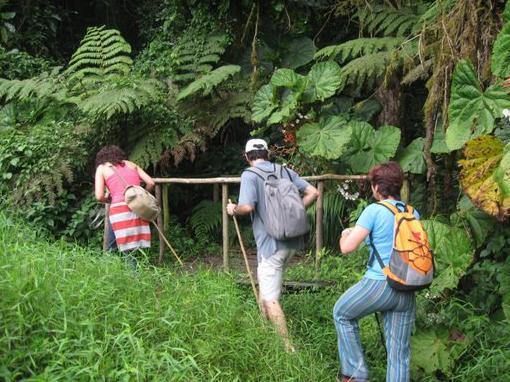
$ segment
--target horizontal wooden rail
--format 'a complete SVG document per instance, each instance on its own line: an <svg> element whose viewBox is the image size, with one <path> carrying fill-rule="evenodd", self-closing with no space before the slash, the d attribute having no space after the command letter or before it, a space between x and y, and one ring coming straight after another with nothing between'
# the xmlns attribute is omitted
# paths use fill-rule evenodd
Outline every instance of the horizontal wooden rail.
<svg viewBox="0 0 510 382"><path fill-rule="evenodd" d="M240 183L240 177L216 177L214 178L153 178L154 181L159 184L166 184L170 183L179 184L211 184L236 183ZM327 174L322 175L306 176L300 177L303 179L309 181L318 181L335 180L339 181L348 180L367 180L369 176L365 175L349 175Z"/></svg>

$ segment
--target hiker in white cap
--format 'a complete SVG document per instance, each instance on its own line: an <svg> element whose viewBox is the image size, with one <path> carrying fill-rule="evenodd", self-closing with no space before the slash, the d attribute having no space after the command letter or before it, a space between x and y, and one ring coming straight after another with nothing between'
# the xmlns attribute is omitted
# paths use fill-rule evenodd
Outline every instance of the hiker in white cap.
<svg viewBox="0 0 510 382"><path fill-rule="evenodd" d="M245 158L251 167L242 172L238 204L231 203L227 204L227 212L231 215L251 215L253 231L256 243L258 264L257 273L261 309L263 313L275 326L285 345L287 351L295 351L289 339L285 317L279 301L281 293L284 269L286 265L298 249L302 249L304 243L303 236L308 230L308 225L305 208L315 201L319 194L318 190L300 177L297 173L286 167L270 162L267 142L261 139L251 139L246 143L245 152Z"/></svg>

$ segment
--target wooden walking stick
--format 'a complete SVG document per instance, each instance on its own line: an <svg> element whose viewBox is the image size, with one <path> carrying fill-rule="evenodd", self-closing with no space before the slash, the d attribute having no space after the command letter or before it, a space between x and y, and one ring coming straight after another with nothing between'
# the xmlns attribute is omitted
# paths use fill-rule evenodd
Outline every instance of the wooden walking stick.
<svg viewBox="0 0 510 382"><path fill-rule="evenodd" d="M248 260L244 245L237 220L235 215L232 215L236 232L237 234L241 249L244 259L247 272L249 276L254 295L257 303L260 307L259 301L259 298L256 285L254 280ZM229 198L229 203L232 203L230 199Z"/></svg>
<svg viewBox="0 0 510 382"><path fill-rule="evenodd" d="M182 261L166 238L164 234L162 233L157 224L153 221L152 220L153 225L154 225L161 236L166 244L169 248L181 266L185 266L184 265Z"/></svg>

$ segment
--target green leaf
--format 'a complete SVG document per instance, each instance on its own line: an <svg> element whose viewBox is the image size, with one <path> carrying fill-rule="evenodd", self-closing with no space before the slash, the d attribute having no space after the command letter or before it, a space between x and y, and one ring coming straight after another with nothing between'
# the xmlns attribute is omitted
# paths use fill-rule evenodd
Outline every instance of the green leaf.
<svg viewBox="0 0 510 382"><path fill-rule="evenodd" d="M335 94L341 83L341 70L338 63L331 61L317 63L313 66L307 76L308 80L308 86L305 95L305 102L314 102L318 100L324 101L323 100L332 96Z"/></svg>
<svg viewBox="0 0 510 382"><path fill-rule="evenodd" d="M469 140L478 136L491 133L495 126L495 118L502 116L502 110L510 107L510 98L506 92L501 86L493 85L486 90L482 91L473 66L468 60L462 60L457 64L453 74L450 103L448 108L449 118L449 124L446 134L446 144L451 151L459 149Z"/></svg>
<svg viewBox="0 0 510 382"><path fill-rule="evenodd" d="M422 331L417 333L411 337L411 345L413 357L411 358L412 370L422 370L429 375L437 371L441 371L447 375L452 369L453 363L448 350L448 333L444 332L439 335L433 330L429 331Z"/></svg>
<svg viewBox="0 0 510 382"><path fill-rule="evenodd" d="M473 259L474 253L474 249L467 233L464 229L458 228L433 220L422 220L423 224L426 231L427 231L432 250L434 251L436 268L436 276L429 291L434 295L440 294L446 289L452 289L456 288L461 277L464 276Z"/></svg>
<svg viewBox="0 0 510 382"><path fill-rule="evenodd" d="M351 150L349 151L347 160L354 172L362 173L367 172L375 165L387 161L394 156L400 141L400 130L393 126L385 125L376 130L369 124L365 122L354 121L350 123L353 129L353 134L351 144Z"/></svg>
<svg viewBox="0 0 510 382"><path fill-rule="evenodd" d="M259 89L255 95L253 102L252 109L252 115L251 117L253 121L259 123L269 117L272 113L278 106L278 105L275 99L275 92L273 86L269 84L263 86Z"/></svg>
<svg viewBox="0 0 510 382"><path fill-rule="evenodd" d="M451 151L450 150L446 144L445 139L445 133L443 129L442 125L438 125L435 130L433 141L431 149L431 153L438 154L443 154L448 153Z"/></svg>
<svg viewBox="0 0 510 382"><path fill-rule="evenodd" d="M295 88L299 89L303 87L305 81L305 77L301 75L296 73L290 69L277 69L273 74L270 81L271 84L277 87L283 87L291 89Z"/></svg>
<svg viewBox="0 0 510 382"><path fill-rule="evenodd" d="M409 172L415 174L420 174L424 173L426 169L426 165L423 152L424 138L415 138L406 148L402 149L397 157L397 160L400 164L402 168L405 172Z"/></svg>
<svg viewBox="0 0 510 382"><path fill-rule="evenodd" d="M295 92L286 88L282 96L282 101L278 108L269 118L267 122L267 126L274 124L276 124L289 119L294 116L297 109L299 105L298 102L301 96L302 92Z"/></svg>
<svg viewBox="0 0 510 382"><path fill-rule="evenodd" d="M493 74L499 77L505 78L510 76L510 22L507 21L498 35L494 43L492 51L491 62L491 67Z"/></svg>
<svg viewBox="0 0 510 382"><path fill-rule="evenodd" d="M362 101L355 104L353 108L353 117L368 122L376 115L381 111L382 107L380 103L376 100L372 99L368 99Z"/></svg>
<svg viewBox="0 0 510 382"><path fill-rule="evenodd" d="M286 67L288 68L295 69L305 65L313 60L315 54L316 48L313 42L310 38L306 37L302 37L291 40L287 45L286 43L283 47L287 52L283 57L281 63L282 67Z"/></svg>
<svg viewBox="0 0 510 382"><path fill-rule="evenodd" d="M470 230L474 243L475 247L478 248L484 244L489 233L493 231L494 227L494 219L478 208L477 209L467 196L464 196L459 202L457 206L457 212L450 216L450 221L457 226L464 226Z"/></svg>
<svg viewBox="0 0 510 382"><path fill-rule="evenodd" d="M500 285L499 292L502 297L502 308L507 321L510 323L510 257L507 258L503 266L501 266L497 277Z"/></svg>
<svg viewBox="0 0 510 382"><path fill-rule="evenodd" d="M331 116L326 118L321 118L318 123L308 123L304 125L298 130L296 135L298 144L301 150L308 155L317 156L331 160L337 159L342 155L351 139L352 129L347 124L346 120L337 116Z"/></svg>
<svg viewBox="0 0 510 382"><path fill-rule="evenodd" d="M178 93L177 100L181 100L194 94L201 91L203 96L210 94L213 89L231 76L239 72L240 72L240 66L236 65L225 65L215 69L199 78L191 83Z"/></svg>

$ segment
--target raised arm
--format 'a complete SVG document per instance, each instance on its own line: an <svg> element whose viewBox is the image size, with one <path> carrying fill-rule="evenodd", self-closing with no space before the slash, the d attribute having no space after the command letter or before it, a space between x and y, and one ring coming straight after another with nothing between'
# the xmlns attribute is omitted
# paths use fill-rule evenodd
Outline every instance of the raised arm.
<svg viewBox="0 0 510 382"><path fill-rule="evenodd" d="M145 184L146 186L145 185L146 190L151 191L154 189L155 185L155 183L153 179L142 169L138 166L136 164L137 171L140 178Z"/></svg>

